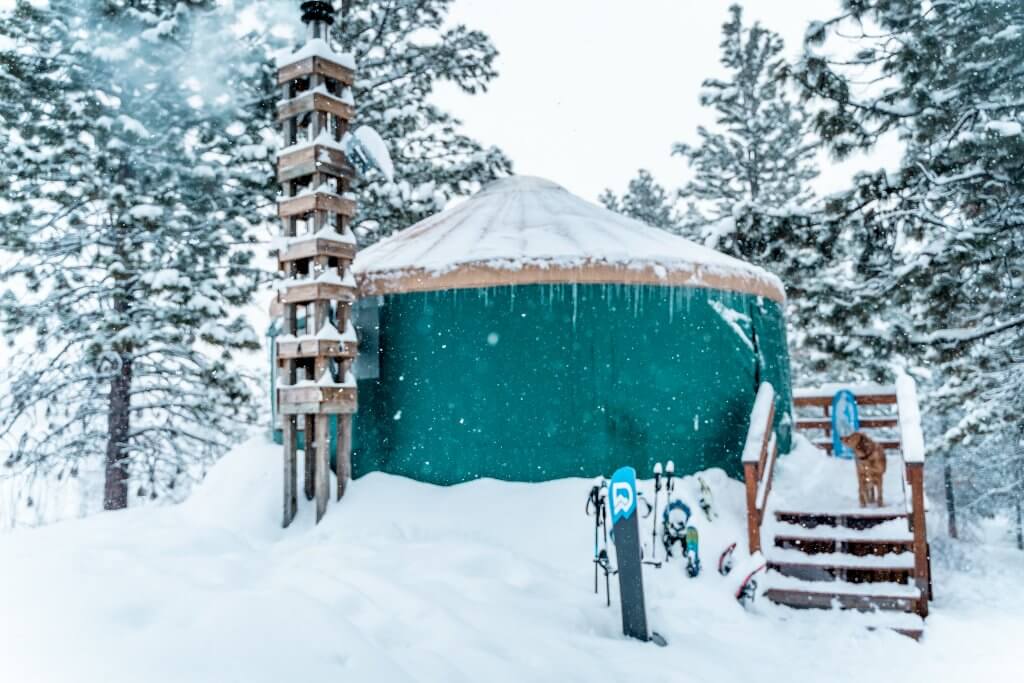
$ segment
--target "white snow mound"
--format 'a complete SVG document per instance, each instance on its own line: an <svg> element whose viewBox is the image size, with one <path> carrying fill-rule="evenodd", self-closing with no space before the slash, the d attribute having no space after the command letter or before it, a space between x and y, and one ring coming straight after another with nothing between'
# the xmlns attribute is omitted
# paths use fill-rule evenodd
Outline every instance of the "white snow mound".
<svg viewBox="0 0 1024 683"><path fill-rule="evenodd" d="M759 603L748 613L733 598L737 577L720 577L714 569L721 549L745 538L743 488L716 469L702 474L715 494L716 521L705 520L697 504L699 487L694 476L679 481L675 495L690 504L701 536L702 575L688 580L679 560L644 573L649 622L670 641L666 649L622 637L616 577L612 577L612 608L593 592L593 520L582 511L591 482L577 478L531 485L484 480L452 487L438 487L376 473L355 481L342 504L331 504L324 522L314 527L311 505L302 498L300 514L290 530L280 529L281 448L258 438L239 446L218 465L192 499L181 506L130 510L0 536L0 667L8 681L207 682L352 681L570 681L621 680L746 682L766 678L791 682L1012 680L1024 618L1019 561L1003 574L973 577L938 573L935 586L938 598L922 645L889 632L869 632L839 614L790 611ZM650 518L639 520L645 545L650 545ZM651 498L650 481L640 483Z"/></svg>

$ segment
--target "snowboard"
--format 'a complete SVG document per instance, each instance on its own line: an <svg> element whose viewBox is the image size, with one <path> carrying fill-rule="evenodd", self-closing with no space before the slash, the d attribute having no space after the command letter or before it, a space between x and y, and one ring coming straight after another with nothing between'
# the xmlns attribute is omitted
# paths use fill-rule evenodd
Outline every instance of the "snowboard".
<svg viewBox="0 0 1024 683"><path fill-rule="evenodd" d="M618 469L613 475L609 484L608 502L611 508L612 530L615 548L620 589L620 600L624 635L644 641L652 640L661 646L665 640L656 634L651 634L648 629L643 586L639 524L636 512L638 500L635 469L629 466Z"/></svg>
<svg viewBox="0 0 1024 683"><path fill-rule="evenodd" d="M699 556L699 535L698 531L694 526L687 527L685 536L686 540L687 573L691 578L699 575L701 566Z"/></svg>
<svg viewBox="0 0 1024 683"><path fill-rule="evenodd" d="M853 451L841 442L841 438L846 436L860 429L858 408L854 394L848 390L843 389L837 392L833 397L831 413L833 448L833 453L835 457L850 459L854 457Z"/></svg>

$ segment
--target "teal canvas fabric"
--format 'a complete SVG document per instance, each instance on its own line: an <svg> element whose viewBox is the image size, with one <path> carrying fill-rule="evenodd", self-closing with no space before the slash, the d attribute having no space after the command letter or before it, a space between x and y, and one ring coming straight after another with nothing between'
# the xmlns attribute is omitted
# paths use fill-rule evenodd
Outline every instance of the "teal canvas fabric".
<svg viewBox="0 0 1024 683"><path fill-rule="evenodd" d="M767 380L777 389L776 423L782 452L789 451L791 390L784 320L779 303L752 295L702 289L636 285L522 285L387 295L379 309L379 377L359 381L359 409L354 422L353 476L379 470L437 484L452 484L482 477L521 481L608 475L621 465L631 465L645 478L655 462L674 461L679 474L719 466L733 477L741 477L740 456L757 387Z"/></svg>

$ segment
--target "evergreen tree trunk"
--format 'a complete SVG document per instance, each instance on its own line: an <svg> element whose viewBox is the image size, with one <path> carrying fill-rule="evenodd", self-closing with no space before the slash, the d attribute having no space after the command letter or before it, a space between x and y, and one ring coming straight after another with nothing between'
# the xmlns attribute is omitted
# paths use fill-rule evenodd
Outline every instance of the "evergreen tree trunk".
<svg viewBox="0 0 1024 683"><path fill-rule="evenodd" d="M1016 501L1017 523L1017 546L1019 550L1024 550L1024 505L1022 505L1022 499L1024 499L1024 495L1019 490Z"/></svg>
<svg viewBox="0 0 1024 683"><path fill-rule="evenodd" d="M1016 539L1018 549L1024 551L1024 447L1018 444L1018 478L1016 490L1017 535Z"/></svg>
<svg viewBox="0 0 1024 683"><path fill-rule="evenodd" d="M130 427L131 408L130 401L133 373L132 349L124 349L118 354L119 367L111 380L108 408L108 422L105 471L104 510L117 510L126 508L128 503L129 461L130 457L128 439ZM114 296L114 312L123 322L128 311L128 294L122 290Z"/></svg>
<svg viewBox="0 0 1024 683"><path fill-rule="evenodd" d="M111 383L108 418L108 432L105 471L104 509L109 510L123 509L127 507L128 495L128 435L130 427L130 394L132 379L132 360L128 354L122 354L121 359L121 367Z"/></svg>
<svg viewBox="0 0 1024 683"><path fill-rule="evenodd" d="M944 482L945 496L948 519L948 532L950 537L956 539L958 536L956 518L956 507L951 463L948 455L944 460Z"/></svg>

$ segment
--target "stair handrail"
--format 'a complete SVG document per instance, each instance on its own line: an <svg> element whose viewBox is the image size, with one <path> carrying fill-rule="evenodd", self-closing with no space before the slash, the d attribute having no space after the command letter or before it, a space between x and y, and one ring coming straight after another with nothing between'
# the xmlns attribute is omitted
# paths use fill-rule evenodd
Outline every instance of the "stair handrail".
<svg viewBox="0 0 1024 683"><path fill-rule="evenodd" d="M763 382L758 389L751 412L750 423L742 455L746 491L748 538L750 554L761 551L761 529L768 496L770 492L777 452L777 442L773 427L775 410L775 390L769 382Z"/></svg>
<svg viewBox="0 0 1024 683"><path fill-rule="evenodd" d="M923 598L919 601L918 612L922 617L927 616L928 600L931 596L930 564L927 539L924 488L924 472L925 450L915 381L907 375L901 375L896 381L897 408L901 438L901 452L904 463L906 480L910 489L910 518L913 536L914 572L916 584Z"/></svg>

